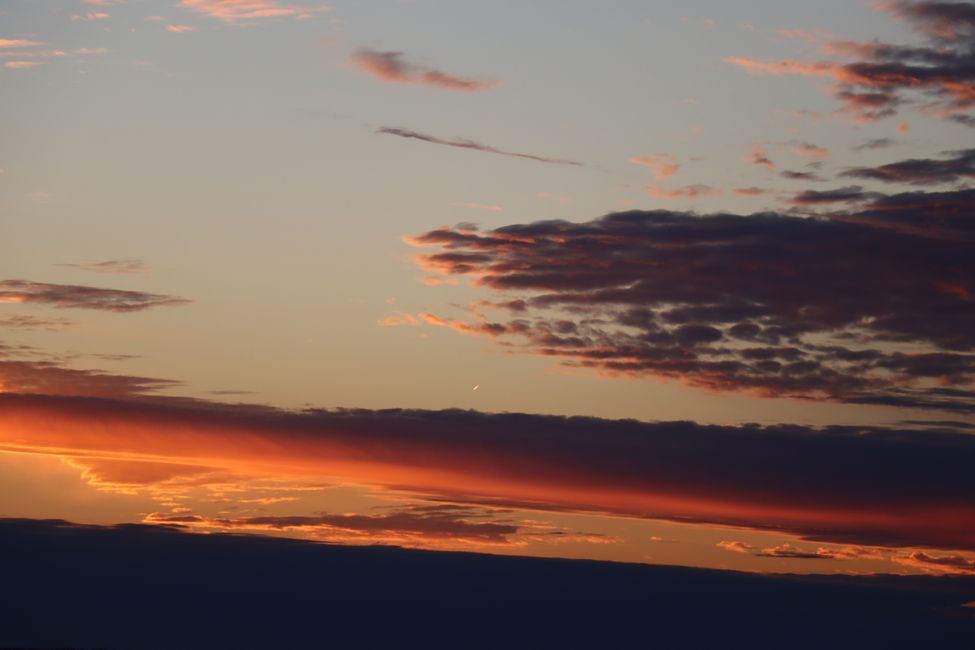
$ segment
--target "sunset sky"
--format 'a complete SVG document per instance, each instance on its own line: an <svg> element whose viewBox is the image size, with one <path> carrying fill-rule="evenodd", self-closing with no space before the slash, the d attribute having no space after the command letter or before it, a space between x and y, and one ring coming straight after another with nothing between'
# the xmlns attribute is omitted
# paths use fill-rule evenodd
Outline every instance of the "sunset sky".
<svg viewBox="0 0 975 650"><path fill-rule="evenodd" d="M795 573L975 574L975 3L896 0L586 1L0 0L0 470L0 517L177 526L187 531L251 533L335 542Z"/></svg>

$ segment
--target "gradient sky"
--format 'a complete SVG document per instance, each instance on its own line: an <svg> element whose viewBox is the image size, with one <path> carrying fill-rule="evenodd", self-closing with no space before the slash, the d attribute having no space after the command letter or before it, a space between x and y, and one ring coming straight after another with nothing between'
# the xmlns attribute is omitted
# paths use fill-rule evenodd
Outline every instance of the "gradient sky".
<svg viewBox="0 0 975 650"><path fill-rule="evenodd" d="M961 461L975 455L975 314L972 247L975 8L972 3L877 1L516 2L235 0L7 0L0 3L0 498L0 515L103 523L141 521L349 541L779 571L975 572L975 483ZM512 422L490 413L538 414Z"/></svg>

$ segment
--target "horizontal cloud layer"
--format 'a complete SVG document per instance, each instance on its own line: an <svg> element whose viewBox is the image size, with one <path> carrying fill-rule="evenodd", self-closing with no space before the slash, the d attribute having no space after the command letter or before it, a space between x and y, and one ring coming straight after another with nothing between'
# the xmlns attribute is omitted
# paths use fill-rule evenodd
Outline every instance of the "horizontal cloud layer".
<svg viewBox="0 0 975 650"><path fill-rule="evenodd" d="M839 427L817 429L795 426L702 426L687 422L654 423L514 414L487 414L470 411L360 410L289 412L224 405L177 407L171 404L0 393L0 444L4 449L88 459L109 458L117 475L120 461L151 461L153 477L161 474L160 462L238 472L338 479L482 505L597 512L783 531L823 542L975 550L975 437L935 430L875 430Z"/></svg>

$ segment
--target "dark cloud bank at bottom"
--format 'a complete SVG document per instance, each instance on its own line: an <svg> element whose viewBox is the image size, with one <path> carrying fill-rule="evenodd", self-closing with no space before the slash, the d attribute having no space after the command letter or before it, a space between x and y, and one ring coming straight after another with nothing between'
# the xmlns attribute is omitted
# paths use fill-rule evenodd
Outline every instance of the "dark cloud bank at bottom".
<svg viewBox="0 0 975 650"><path fill-rule="evenodd" d="M376 647L394 642L399 647L705 647L724 646L775 647L826 644L830 647L962 647L975 631L975 609L962 605L975 599L975 578L814 576L766 575L676 567L419 551L385 547L343 547L288 540L229 535L192 535L164 528L130 525L112 527L78 526L63 521L0 520L0 568L5 582L0 594L0 646L137 648Z"/></svg>

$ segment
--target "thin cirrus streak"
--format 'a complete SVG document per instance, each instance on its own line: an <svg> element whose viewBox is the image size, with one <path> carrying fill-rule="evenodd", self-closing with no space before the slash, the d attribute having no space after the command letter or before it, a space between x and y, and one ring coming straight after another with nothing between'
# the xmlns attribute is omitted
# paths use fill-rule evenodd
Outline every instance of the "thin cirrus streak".
<svg viewBox="0 0 975 650"><path fill-rule="evenodd" d="M553 158L530 154L507 151L466 139L461 138L447 139L440 138L401 127L380 127L375 133L392 135L404 138L415 139L429 143L472 150L552 164L576 166L582 166L582 163L573 160Z"/></svg>
<svg viewBox="0 0 975 650"><path fill-rule="evenodd" d="M653 423L516 414L488 414L471 411L357 410L291 412L216 404L189 408L160 403L0 393L0 445L7 451L61 455L80 465L108 460L132 465L129 481L137 481L139 462L174 463L193 473L207 467L238 474L284 475L308 479L329 477L473 505L611 514L787 532L816 542L975 551L975 476L969 471L975 459L975 437L936 430L892 430L839 427L819 429L797 426L704 426L686 422ZM160 469L153 466L145 481L158 480Z"/></svg>
<svg viewBox="0 0 975 650"><path fill-rule="evenodd" d="M106 260L98 262L93 261L76 263L63 263L55 264L56 267L65 268L103 273L120 274L134 274L144 272L146 269L145 265L138 259L120 259L116 260Z"/></svg>
<svg viewBox="0 0 975 650"><path fill-rule="evenodd" d="M870 194L843 187L828 193L801 193L793 201L806 204L852 201L855 207L812 218L773 213L705 216L664 210L615 213L587 223L548 221L502 227L488 231L442 228L406 240L413 245L442 249L414 257L422 268L450 277L471 276L474 285L505 295L506 301L475 305L465 320L426 314L424 322L498 340L510 352L549 356L567 365L620 376L679 379L702 389L749 392L766 397L785 397L948 410L975 414L975 284L975 259L970 253L975 234L968 216L975 202L975 190L933 193ZM486 309L508 311L510 319L491 320Z"/></svg>
<svg viewBox="0 0 975 650"><path fill-rule="evenodd" d="M500 83L495 80L479 80L460 77L435 69L404 61L402 52L382 51L362 49L353 56L352 61L357 68L378 79L391 82L425 85L453 91L474 92L490 89Z"/></svg>
<svg viewBox="0 0 975 650"><path fill-rule="evenodd" d="M314 13L328 11L332 8L320 3L305 6L283 5L275 0L181 0L179 6L211 17L218 18L229 23L258 19L288 17L302 19L311 17Z"/></svg>
<svg viewBox="0 0 975 650"><path fill-rule="evenodd" d="M928 103L922 108L935 115L944 117L969 111L975 104L975 49L972 44L975 33L975 8L969 3L919 2L887 1L875 6L908 21L910 25L928 37L930 45L926 47L897 46L878 42L865 43L833 42L823 46L827 53L857 58L848 64L829 61L802 62L794 60L764 61L740 57L727 57L723 61L736 65L753 74L817 76L833 80L832 93L841 103L840 113L851 115L859 122L871 122L896 114L901 106L909 102L908 93L919 90Z"/></svg>
<svg viewBox="0 0 975 650"><path fill-rule="evenodd" d="M23 303L48 305L59 308L88 309L119 312L136 312L160 306L173 306L189 304L191 300L174 296L137 291L94 287L79 285L67 285L29 281L16 279L0 280L0 303Z"/></svg>

